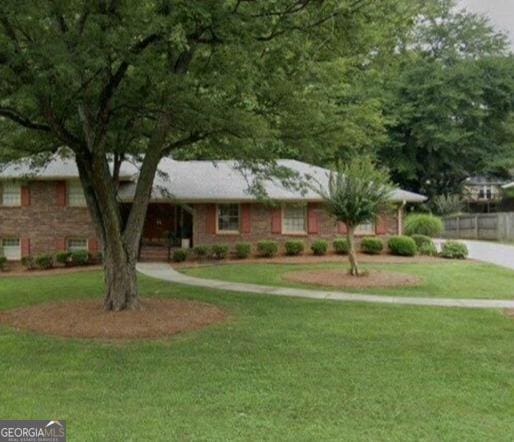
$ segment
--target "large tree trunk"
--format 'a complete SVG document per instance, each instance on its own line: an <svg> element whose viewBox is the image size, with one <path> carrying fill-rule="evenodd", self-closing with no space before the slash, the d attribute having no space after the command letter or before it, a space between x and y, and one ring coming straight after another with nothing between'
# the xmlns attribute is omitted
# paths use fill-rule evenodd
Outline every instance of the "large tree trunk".
<svg viewBox="0 0 514 442"><path fill-rule="evenodd" d="M354 234L355 228L353 227L347 227L347 238L349 249L348 254L350 265L350 274L353 276L360 276L360 271L359 266L357 260L355 248Z"/></svg>

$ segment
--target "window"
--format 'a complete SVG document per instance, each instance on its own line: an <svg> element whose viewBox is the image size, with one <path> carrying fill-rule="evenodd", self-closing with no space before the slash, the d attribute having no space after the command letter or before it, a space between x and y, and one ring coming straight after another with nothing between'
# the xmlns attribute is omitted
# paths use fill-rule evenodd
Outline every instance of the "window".
<svg viewBox="0 0 514 442"><path fill-rule="evenodd" d="M238 204L224 204L222 205L218 205L218 217L217 222L218 232L239 232L240 218L240 212Z"/></svg>
<svg viewBox="0 0 514 442"><path fill-rule="evenodd" d="M294 205L291 204L283 206L283 229L282 229L284 233L306 233L306 207L301 205Z"/></svg>
<svg viewBox="0 0 514 442"><path fill-rule="evenodd" d="M375 224L372 222L366 222L368 223L363 223L357 226L355 230L355 234L360 235L374 235L375 233Z"/></svg>
<svg viewBox="0 0 514 442"><path fill-rule="evenodd" d="M21 253L20 240L17 238L6 238L0 241L1 249L1 255L6 257L9 260L21 260Z"/></svg>
<svg viewBox="0 0 514 442"><path fill-rule="evenodd" d="M68 239L67 244L67 250L70 252L83 251L87 251L88 249L88 241L85 239Z"/></svg>
<svg viewBox="0 0 514 442"><path fill-rule="evenodd" d="M86 207L86 202L83 190L81 185L79 181L70 181L68 184L68 202L70 207Z"/></svg>
<svg viewBox="0 0 514 442"><path fill-rule="evenodd" d="M2 187L2 205L5 206L13 207L17 206L21 206L21 186L19 183L11 182L5 182Z"/></svg>

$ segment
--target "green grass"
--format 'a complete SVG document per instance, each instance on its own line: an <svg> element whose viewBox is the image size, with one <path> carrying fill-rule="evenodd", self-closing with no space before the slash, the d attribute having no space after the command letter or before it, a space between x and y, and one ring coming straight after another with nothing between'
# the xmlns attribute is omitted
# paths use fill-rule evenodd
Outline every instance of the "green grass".
<svg viewBox="0 0 514 442"><path fill-rule="evenodd" d="M424 280L420 286L412 287L380 289L352 289L355 293L370 292L376 294L404 296L465 298L500 299L514 299L514 271L493 265L459 261L449 261L439 264L398 264L364 265L363 268L405 273L419 276ZM185 269L184 273L193 276L239 282L244 282L282 286L309 287L308 285L294 284L283 279L284 275L291 271L314 271L318 269L339 269L343 272L347 271L347 264L332 264L311 264L307 265L291 264L237 264L217 265Z"/></svg>
<svg viewBox="0 0 514 442"><path fill-rule="evenodd" d="M498 311L423 308L332 302L234 294L186 288L141 277L141 290L144 295L209 301L230 311L234 319L228 323L166 341L125 344L106 344L64 340L22 333L0 326L0 417L5 418L66 418L71 441L203 440L208 441L419 440L481 440L510 441L514 432L514 322ZM51 301L102 296L100 273L85 273L41 278L1 278L0 283L0 310Z"/></svg>

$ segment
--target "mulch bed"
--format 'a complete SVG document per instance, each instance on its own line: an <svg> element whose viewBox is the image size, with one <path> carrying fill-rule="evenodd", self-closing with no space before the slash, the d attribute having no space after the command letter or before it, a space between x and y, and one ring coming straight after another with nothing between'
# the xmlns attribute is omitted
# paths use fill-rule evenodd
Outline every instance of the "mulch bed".
<svg viewBox="0 0 514 442"><path fill-rule="evenodd" d="M358 277L352 276L344 270L301 271L295 271L284 274L283 279L290 282L337 288L379 288L402 287L409 287L419 285L424 282L422 278L412 275L395 272L381 271L371 271L366 275Z"/></svg>
<svg viewBox="0 0 514 442"><path fill-rule="evenodd" d="M186 332L199 330L211 325L223 322L228 319L228 314L216 306L201 302L182 300L146 299L141 301L142 309L133 311L124 311L116 313L104 311L102 302L98 300L74 301L37 305L26 308L0 312L0 324L9 326L19 330L34 332L58 337L112 341L128 341L144 339L160 339Z"/></svg>
<svg viewBox="0 0 514 442"><path fill-rule="evenodd" d="M100 265L79 266L73 267L56 267L52 269L44 270L28 270L19 263L9 263L8 271L0 272L0 278L5 277L21 276L25 277L38 276L51 276L58 275L81 272L86 272L102 270L104 268Z"/></svg>

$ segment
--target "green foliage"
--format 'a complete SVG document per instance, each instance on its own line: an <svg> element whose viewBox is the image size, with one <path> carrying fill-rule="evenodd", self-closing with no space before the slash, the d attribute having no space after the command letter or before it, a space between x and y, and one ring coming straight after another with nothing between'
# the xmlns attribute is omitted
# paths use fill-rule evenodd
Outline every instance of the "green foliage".
<svg viewBox="0 0 514 442"><path fill-rule="evenodd" d="M447 241L442 245L442 250L440 256L444 258L451 259L466 259L468 255L468 250L467 246L463 243L456 241Z"/></svg>
<svg viewBox="0 0 514 442"><path fill-rule="evenodd" d="M432 239L430 236L419 234L414 234L409 236L411 236L411 237L415 242L418 248L419 248L424 245L429 244L427 245L434 244Z"/></svg>
<svg viewBox="0 0 514 442"><path fill-rule="evenodd" d="M373 237L366 237L362 238L360 246L363 253L374 255L379 254L383 251L384 245L381 239Z"/></svg>
<svg viewBox="0 0 514 442"><path fill-rule="evenodd" d="M183 262L187 260L188 254L186 250L184 249L176 249L178 250L174 250L172 256L172 260L175 262Z"/></svg>
<svg viewBox="0 0 514 442"><path fill-rule="evenodd" d="M285 242L285 251L286 255L291 256L296 256L302 254L305 248L305 245L303 241L297 240L291 240Z"/></svg>
<svg viewBox="0 0 514 442"><path fill-rule="evenodd" d="M433 242L429 243L424 243L419 246L418 247L418 251L420 255L431 256L437 256L438 254L437 248Z"/></svg>
<svg viewBox="0 0 514 442"><path fill-rule="evenodd" d="M392 236L388 241L388 247L391 253L391 254L401 256L415 256L417 252L417 247L415 241L411 237L407 236Z"/></svg>
<svg viewBox="0 0 514 442"><path fill-rule="evenodd" d="M245 259L249 257L251 253L252 247L250 243L244 242L242 243L237 243L235 246L235 253L237 258L241 259Z"/></svg>
<svg viewBox="0 0 514 442"><path fill-rule="evenodd" d="M85 250L79 250L71 253L71 261L72 265L79 266L84 266L90 264L91 264L91 256L89 252Z"/></svg>
<svg viewBox="0 0 514 442"><path fill-rule="evenodd" d="M229 251L229 246L225 244L215 244L211 246L211 253L213 258L216 259L221 260L227 258Z"/></svg>
<svg viewBox="0 0 514 442"><path fill-rule="evenodd" d="M464 206L464 202L461 196L457 194L445 194L441 195L437 195L433 197L430 203L432 210L436 215L443 216L454 215L459 213L463 210Z"/></svg>
<svg viewBox="0 0 514 442"><path fill-rule="evenodd" d="M207 257L209 254L210 250L209 246L205 245L198 245L193 248L193 253L195 257L201 259Z"/></svg>
<svg viewBox="0 0 514 442"><path fill-rule="evenodd" d="M4 256L0 256L0 271L6 271L7 269L7 258Z"/></svg>
<svg viewBox="0 0 514 442"><path fill-rule="evenodd" d="M314 255L318 256L322 256L327 254L328 250L328 242L324 240L315 240L311 245L311 249Z"/></svg>
<svg viewBox="0 0 514 442"><path fill-rule="evenodd" d="M47 270L53 268L54 264L54 260L52 255L44 254L40 255L35 258L35 263L36 267L42 270Z"/></svg>
<svg viewBox="0 0 514 442"><path fill-rule="evenodd" d="M22 266L26 268L28 270L34 270L37 268L35 258L32 256L24 256L23 258L22 256L21 262Z"/></svg>
<svg viewBox="0 0 514 442"><path fill-rule="evenodd" d="M257 250L260 256L267 257L272 257L277 255L278 254L279 246L277 242L276 241L268 240L262 240L264 241L259 241L257 244Z"/></svg>
<svg viewBox="0 0 514 442"><path fill-rule="evenodd" d="M67 265L71 264L71 260L72 254L69 252L60 252L55 255L55 261L60 264L65 265Z"/></svg>
<svg viewBox="0 0 514 442"><path fill-rule="evenodd" d="M337 239L333 241L333 247L336 254L344 255L348 254L349 248L348 240L346 239Z"/></svg>
<svg viewBox="0 0 514 442"><path fill-rule="evenodd" d="M427 214L411 214L406 217L404 230L406 235L411 236L416 234L423 235L431 237L435 237L441 234L443 230L443 223L441 219L433 215Z"/></svg>
<svg viewBox="0 0 514 442"><path fill-rule="evenodd" d="M387 172L376 167L374 163L367 157L358 157L339 167L330 175L328 191L322 188L318 189L318 193L324 198L327 211L339 221L345 223L350 230L361 224L372 221L388 206L391 193L391 184Z"/></svg>

